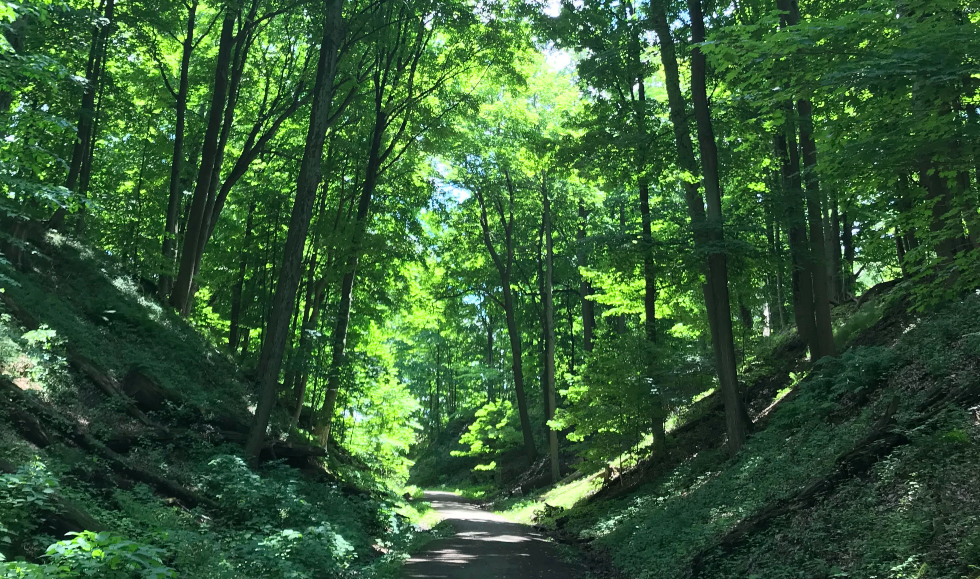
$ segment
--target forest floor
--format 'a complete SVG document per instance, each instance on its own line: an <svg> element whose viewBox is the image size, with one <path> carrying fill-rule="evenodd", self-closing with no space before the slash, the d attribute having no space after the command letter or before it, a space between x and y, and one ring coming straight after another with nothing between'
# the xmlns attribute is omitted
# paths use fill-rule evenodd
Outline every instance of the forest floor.
<svg viewBox="0 0 980 579"><path fill-rule="evenodd" d="M403 573L403 578L532 579L563 579L583 576L583 569L562 559L557 547L527 525L511 522L502 516L482 510L470 500L450 492L427 491L423 497L457 532L452 536L429 543L424 550L407 561Z"/></svg>

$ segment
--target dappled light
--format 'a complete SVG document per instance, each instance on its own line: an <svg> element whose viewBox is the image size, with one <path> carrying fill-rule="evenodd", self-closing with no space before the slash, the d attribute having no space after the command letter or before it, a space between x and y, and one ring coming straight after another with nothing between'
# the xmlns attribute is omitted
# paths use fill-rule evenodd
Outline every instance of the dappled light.
<svg viewBox="0 0 980 579"><path fill-rule="evenodd" d="M980 0L6 0L0 3L0 579L559 579L977 579L980 559L980 199Z"/></svg>
<svg viewBox="0 0 980 579"><path fill-rule="evenodd" d="M573 578L581 575L582 569L563 561L551 543L538 533L532 532L529 528L482 509L460 496L448 492L430 491L423 496L447 523L455 529L453 537L436 541L406 562L403 577L408 578L428 577L497 579L518 578L546 579Z"/></svg>

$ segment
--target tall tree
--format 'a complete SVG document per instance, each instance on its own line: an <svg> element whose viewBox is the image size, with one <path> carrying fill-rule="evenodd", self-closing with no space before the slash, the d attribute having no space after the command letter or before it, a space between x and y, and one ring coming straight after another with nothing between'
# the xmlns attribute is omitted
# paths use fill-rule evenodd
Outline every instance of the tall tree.
<svg viewBox="0 0 980 579"><path fill-rule="evenodd" d="M542 211L542 227L545 239L545 264L543 301L544 317L545 358L544 377L547 394L546 416L549 421L554 420L557 406L555 378L556 371L555 362L555 331L553 290L554 276L554 251L551 203L550 202L546 170L541 177ZM552 482L557 483L560 479L558 432L554 426L549 425L548 431L549 439L549 450Z"/></svg>
<svg viewBox="0 0 980 579"><path fill-rule="evenodd" d="M95 125L96 121L96 100L100 90L107 57L108 43L115 23L115 0L105 0L102 16L96 20L92 36L86 68L85 79L72 152L64 187L83 199L86 193L85 188L89 181L91 166L90 158L93 154ZM48 222L48 226L57 229L63 226L68 209L62 206L57 209Z"/></svg>
<svg viewBox="0 0 980 579"><path fill-rule="evenodd" d="M275 406L290 317L294 304L301 274L301 265L306 237L312 215L317 190L320 186L322 157L330 116L339 51L344 39L343 0L332 0L325 6L322 37L309 125L286 242L261 355L262 363L258 373L259 399L245 451L252 461L256 461L263 446L270 417Z"/></svg>
<svg viewBox="0 0 980 579"><path fill-rule="evenodd" d="M516 186L507 167L500 167L506 198L506 208L502 199L494 200L500 229L503 235L503 252L498 252L493 239L487 207L489 203L483 186L474 187L474 192L479 204L480 215L479 219L485 248L490 256L499 276L501 288L502 301L511 349L512 369L525 455L528 462L532 464L537 454L534 442L524 383L522 334L517 322L516 305L512 287L515 263L516 243L514 227L515 221ZM501 198L504 194L497 193L496 197Z"/></svg>
<svg viewBox="0 0 980 579"><path fill-rule="evenodd" d="M688 0L688 9L691 20L692 39L695 44L692 50L691 71L691 91L702 169L702 179L707 205L705 225L708 244L706 287L705 298L710 324L718 376L725 407L728 451L733 454L741 448L751 424L738 385L729 293L728 265L724 245L722 195L717 148L708 100L706 59L699 45L705 41L704 18L700 0Z"/></svg>

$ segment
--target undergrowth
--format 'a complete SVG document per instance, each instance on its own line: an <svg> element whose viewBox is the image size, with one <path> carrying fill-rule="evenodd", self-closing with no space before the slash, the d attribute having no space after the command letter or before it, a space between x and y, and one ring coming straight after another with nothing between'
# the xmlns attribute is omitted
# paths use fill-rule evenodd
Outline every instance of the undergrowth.
<svg viewBox="0 0 980 579"><path fill-rule="evenodd" d="M125 450L126 459L213 500L217 507L191 507L113 470L101 457L57 437L39 448L21 437L24 415L18 408L0 408L0 578L213 579L322 579L395 577L406 555L432 539L450 532L424 501L407 501L393 490L401 481L385 479L385 474L343 464L344 457L334 458L330 471L311 474L275 460L254 471L246 466L239 445L187 432L161 441L125 414L120 402L106 397L67 363L71 353L88 361L118 382L133 367L181 398L150 414L152 419L172 425L199 419L200 408L246 418L252 390L233 361L214 347L206 337L144 296L135 284L114 270L111 260L57 239L47 267L32 275L10 270L3 289L19 306L46 323L29 331L4 310L0 319L0 368L26 395L76 422L103 445L123 437L135 442ZM86 527L65 535L65 519Z"/></svg>
<svg viewBox="0 0 980 579"><path fill-rule="evenodd" d="M703 577L784 577L949 578L976 577L980 563L980 536L975 529L980 519L980 482L975 466L980 458L980 416L977 408L949 407L923 426L904 433L910 441L877 463L866 478L854 478L811 507L778 518L730 554L713 554L712 546L739 521L800 490L808 482L829 473L837 458L873 429L894 397L898 397L897 428L916 415L916 407L937 388L978 387L977 364L980 354L980 299L972 298L914 322L894 347L854 347L835 358L821 361L811 374L796 386L797 392L777 407L764 430L752 435L739 455L730 460L721 449L703 451L622 499L581 503L566 513L565 531L609 554L616 567L629 577L666 579L688 577L694 555L707 554ZM527 518L529 506L520 502L509 511L516 517ZM870 327L876 320L876 311L857 326Z"/></svg>

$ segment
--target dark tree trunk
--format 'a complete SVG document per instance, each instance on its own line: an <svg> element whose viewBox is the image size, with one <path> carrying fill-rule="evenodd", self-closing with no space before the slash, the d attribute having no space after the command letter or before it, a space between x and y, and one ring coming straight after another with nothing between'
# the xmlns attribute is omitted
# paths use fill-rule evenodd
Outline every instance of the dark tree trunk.
<svg viewBox="0 0 980 579"><path fill-rule="evenodd" d="M532 464L537 454L533 439L533 433L528 411L524 381L522 353L521 332L518 326L515 312L516 308L511 283L511 274L514 264L515 242L513 234L514 218L515 188L508 172L504 170L509 199L509 215L506 219L500 208L500 221L504 230L505 246L505 255L501 256L495 248L491 237L486 202L481 189L477 188L475 192L480 206L480 219L484 243L499 274L506 322L511 349L514 384L523 438L525 454L528 464Z"/></svg>
<svg viewBox="0 0 980 579"><path fill-rule="evenodd" d="M173 285L172 272L176 258L179 210L182 195L181 172L183 161L183 145L185 134L187 103L189 87L189 71L190 59L194 46L194 38L196 15L198 0L193 0L188 9L188 16L185 39L183 43L178 86L175 98L175 135L171 163L168 203L162 249L165 271L160 275L158 287L160 300L166 300L169 296Z"/></svg>
<svg viewBox="0 0 980 579"><path fill-rule="evenodd" d="M812 360L834 355L836 351L833 339L827 276L827 256L823 229L819 181L816 171L817 155L813 133L812 106L808 99L799 99L796 104L797 122L791 105L787 105L787 125L789 154L791 167L792 186L787 189L793 205L793 216L790 222L790 244L803 244L807 247L798 246L794 256L799 258L803 268L793 289L800 289L800 298L794 302L804 310L797 314L797 320L805 316L803 322L807 327L808 341ZM800 14L797 0L777 0L777 6L783 12L780 27L794 26L800 23ZM802 152L802 165L805 187L801 183L800 172L801 168L796 137L799 130L799 147ZM805 217L802 208L803 197L806 201Z"/></svg>
<svg viewBox="0 0 980 579"><path fill-rule="evenodd" d="M86 83L83 92L77 125L77 132L65 185L68 190L84 195L84 191L76 191L79 181L87 183L89 179L83 172L91 171L91 163L84 163L91 150L96 114L96 99L99 94L110 32L114 25L114 16L115 0L106 0L103 15L104 22L101 22L93 33L86 70ZM63 226L67 210L63 207L59 207L47 223L49 227L58 229Z"/></svg>
<svg viewBox="0 0 980 579"><path fill-rule="evenodd" d="M844 295L845 299L850 299L854 297L856 279L854 275L855 247L853 241L853 234L854 222L852 216L848 211L844 211L841 218L842 224L842 234L841 236L843 249L842 272L842 282Z"/></svg>
<svg viewBox="0 0 980 579"><path fill-rule="evenodd" d="M945 180L935 163L925 161L920 164L919 176L920 186L926 191L929 200L933 202L930 229L936 238L933 248L941 259L948 264L952 264L955 257L959 252L969 247L969 243L964 234L962 223L959 218L953 219L949 217L957 212L953 211L953 197Z"/></svg>
<svg viewBox="0 0 980 579"><path fill-rule="evenodd" d="M332 337L332 354L325 400L317 420L316 431L320 443L326 446L329 440L331 423L342 378L341 374L346 361L347 349L347 338L352 308L354 283L356 278L356 272L367 224L371 202L376 188L381 168L382 143L387 123L387 118L383 110L381 94L383 87L375 86L377 93L374 128L365 177L356 212L350 247L342 280L338 314Z"/></svg>
<svg viewBox="0 0 980 579"><path fill-rule="evenodd" d="M625 212L626 202L621 202L618 207L619 221L619 232L621 237L625 238L626 234L626 219ZM621 314L615 317L615 330L618 335L625 335L627 332L627 320L625 314Z"/></svg>
<svg viewBox="0 0 980 579"><path fill-rule="evenodd" d="M655 267L652 254L653 248L652 230L649 199L649 186L645 178L642 178L639 187L639 196L641 217L645 290L644 291L645 335L647 340L652 343L657 343L656 318L656 305L657 295Z"/></svg>
<svg viewBox="0 0 980 579"><path fill-rule="evenodd" d="M214 77L215 78L207 124L203 141L200 165L180 257L180 264L177 277L170 298L170 303L182 316L189 313L193 281L197 260L197 243L201 236L207 209L212 174L217 158L220 133L227 92L234 40L234 30L238 12L230 5L225 8L225 13L221 31Z"/></svg>
<svg viewBox="0 0 980 579"><path fill-rule="evenodd" d="M834 299L837 303L841 303L845 300L844 293L844 281L843 256L841 243L842 233L838 197L835 190L831 200L831 246L833 265L833 295Z"/></svg>
<svg viewBox="0 0 980 579"><path fill-rule="evenodd" d="M545 269L543 301L544 315L545 361L545 380L547 392L546 416L549 421L554 419L557 403L555 377L556 372L555 361L555 333L553 287L554 263L551 206L547 186L547 175L542 175L542 199L543 203L542 222L545 238ZM557 432L552 426L548 426L550 463L552 482L557 483L560 479L560 470Z"/></svg>
<svg viewBox="0 0 980 579"><path fill-rule="evenodd" d="M817 158L816 145L813 135L812 107L809 100L802 99L797 102L797 109L800 119L799 131L805 180L805 192L809 230L813 302L816 334L814 343L816 348L812 359L816 360L822 357L836 355L831 315L825 237L822 218L821 198L817 168Z"/></svg>
<svg viewBox="0 0 980 579"><path fill-rule="evenodd" d="M908 275L905 259L906 251L902 238L897 227L894 227L894 236L896 247L897 261L902 272L902 276L905 277Z"/></svg>
<svg viewBox="0 0 980 579"><path fill-rule="evenodd" d="M243 289L245 284L248 260L247 256L252 235L254 213L256 208L256 201L250 201L246 221L246 225L240 255L237 280L232 292L232 299L229 320L229 349L234 352L239 345L240 333L239 327L240 323Z"/></svg>
<svg viewBox="0 0 980 579"><path fill-rule="evenodd" d="M583 351L590 353L593 349L593 335L596 323L594 302L589 298L594 292L591 283L583 276L580 285L580 296L582 303ZM577 265L581 268L586 268L588 259L588 252L585 246L585 240L587 236L587 225L588 215L584 201L580 199L578 203L578 217L579 221L578 236L578 254ZM574 360L574 346L571 353Z"/></svg>
<svg viewBox="0 0 980 579"><path fill-rule="evenodd" d="M751 424L738 385L728 283L727 257L724 251L723 219L721 201L722 195L719 172L717 148L709 108L706 79L706 59L697 44L705 41L705 36L701 0L687 0L692 26L692 39L696 43L692 53L691 76L692 95L703 174L703 179L707 209L706 229L711 249L708 254L708 297L714 302L708 308L714 311L712 330L717 370L726 416L727 446L730 454L737 453L747 436Z"/></svg>
<svg viewBox="0 0 980 579"><path fill-rule="evenodd" d="M278 281L261 357L266 362L260 366L259 383L259 398L254 421L246 446L246 454L254 463L263 445L270 416L276 401L279 377L287 338L289 319L300 278L304 246L320 182L323 150L330 113L339 50L344 38L342 0L330 0L326 7L309 127L298 179L296 196L292 212Z"/></svg>

